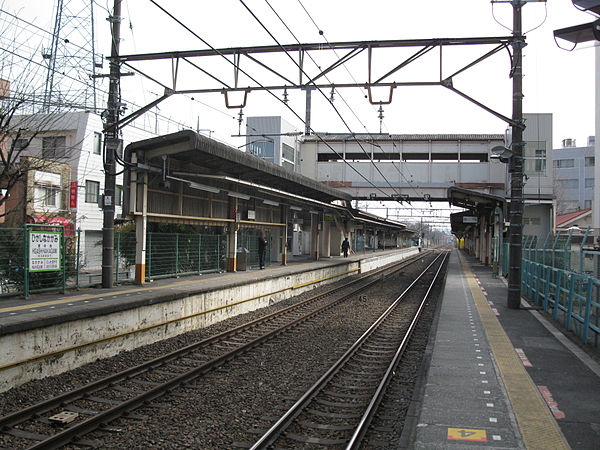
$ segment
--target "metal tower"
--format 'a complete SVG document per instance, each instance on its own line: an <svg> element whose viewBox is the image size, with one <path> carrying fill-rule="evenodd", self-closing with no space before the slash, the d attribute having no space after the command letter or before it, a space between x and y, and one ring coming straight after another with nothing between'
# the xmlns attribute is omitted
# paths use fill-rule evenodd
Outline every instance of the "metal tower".
<svg viewBox="0 0 600 450"><path fill-rule="evenodd" d="M42 56L47 66L43 108L45 112L65 108L88 109L96 111L98 102L96 88L96 70L102 67L103 60L102 55L96 54L94 28L93 0L57 0L55 12L54 25L50 47L43 49Z"/></svg>

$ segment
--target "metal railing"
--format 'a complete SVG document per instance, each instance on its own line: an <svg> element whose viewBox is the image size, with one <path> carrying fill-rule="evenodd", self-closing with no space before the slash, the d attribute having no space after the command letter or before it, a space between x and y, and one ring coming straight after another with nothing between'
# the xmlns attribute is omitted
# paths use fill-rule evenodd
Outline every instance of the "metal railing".
<svg viewBox="0 0 600 450"><path fill-rule="evenodd" d="M22 228L0 228L0 296L28 295L32 293L48 291L63 292L67 289L77 289L101 284L101 239L84 236L84 232L77 230L73 236L66 235L63 226L41 225L28 225ZM222 271L226 270L227 236L219 235L151 232L147 234L146 247L146 280ZM115 238L114 284L132 281L135 271L136 239L135 232L116 232ZM53 238L57 259L46 258L46 267L32 267L32 236L37 234ZM257 233L248 230L238 235L238 246L249 250L248 267L258 267L259 263ZM267 238L266 266L271 264L271 239Z"/></svg>
<svg viewBox="0 0 600 450"><path fill-rule="evenodd" d="M600 269L600 253L589 240L590 236L589 227L583 236L573 236L573 229L567 234L557 233L555 237L549 234L544 238L536 236L525 236L523 241L522 280L522 295L531 302L550 314L556 320L562 322L566 329L574 332L581 338L584 344L589 343L598 348L600 329L600 280L598 276Z"/></svg>

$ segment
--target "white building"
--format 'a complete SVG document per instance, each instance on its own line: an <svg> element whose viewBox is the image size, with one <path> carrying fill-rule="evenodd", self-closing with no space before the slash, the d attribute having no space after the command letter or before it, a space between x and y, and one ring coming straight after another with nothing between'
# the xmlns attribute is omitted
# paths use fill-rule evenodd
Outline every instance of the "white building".
<svg viewBox="0 0 600 450"><path fill-rule="evenodd" d="M259 117L248 117L246 127L246 142L247 152L273 163L281 166L291 171L300 172L300 160L298 152L298 135L301 133L292 125L278 116L261 116Z"/></svg>
<svg viewBox="0 0 600 450"><path fill-rule="evenodd" d="M595 136L589 136L587 146L577 146L574 139L564 139L562 148L553 150L553 169L555 180L555 194L557 205L557 215L591 208L594 194Z"/></svg>
<svg viewBox="0 0 600 450"><path fill-rule="evenodd" d="M40 130L31 141L25 153L29 156L67 164L70 168L70 179L67 183L56 174L41 172L36 172L35 188L38 198L42 190L47 193L43 194L46 204L52 200L55 206L47 205L50 213L61 214L66 207L70 218L74 218L73 228L81 230L80 245L84 268L89 271L101 268L103 214L99 206L99 197L103 194L105 177L103 164L102 135L103 124L100 116L89 112L69 112L51 115L22 116L16 119L28 123L30 129ZM128 125L123 131L124 147L131 142L153 137L152 133ZM116 218L121 214L122 194L122 176L119 172L116 183L117 187L115 202L116 206ZM65 191L59 187L66 185L71 188ZM48 197L48 189L56 193ZM63 208L57 209L62 204ZM36 123L40 126L34 127Z"/></svg>

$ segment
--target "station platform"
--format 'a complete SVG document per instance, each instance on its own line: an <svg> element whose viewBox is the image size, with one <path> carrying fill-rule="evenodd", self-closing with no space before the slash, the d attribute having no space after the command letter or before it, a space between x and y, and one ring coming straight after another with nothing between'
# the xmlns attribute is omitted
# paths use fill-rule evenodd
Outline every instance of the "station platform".
<svg viewBox="0 0 600 450"><path fill-rule="evenodd" d="M419 252L416 247L396 249L358 252L345 257L323 258L317 261L305 257L289 259L286 266L272 264L267 269L238 272L213 273L176 279L163 279L142 285L121 285L108 289L90 288L63 294L35 294L26 299L22 297L0 299L0 347L4 350L0 361L0 392L34 379L59 374L100 358L107 357L186 332L202 328L236 315L251 311L300 294L305 291L359 273L363 273L409 257Z"/></svg>
<svg viewBox="0 0 600 450"><path fill-rule="evenodd" d="M493 276L491 269L462 251L454 250L451 255L436 331L431 337L423 364L429 369L418 385L406 419L403 447L419 449L485 448L512 449L600 449L600 368L592 351L585 351L538 312L532 309L523 301L519 311L506 308L507 286L504 280Z"/></svg>

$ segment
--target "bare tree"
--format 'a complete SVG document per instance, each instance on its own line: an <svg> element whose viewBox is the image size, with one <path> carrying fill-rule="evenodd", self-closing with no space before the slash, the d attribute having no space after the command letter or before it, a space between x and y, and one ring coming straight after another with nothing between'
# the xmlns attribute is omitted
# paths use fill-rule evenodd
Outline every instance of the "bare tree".
<svg viewBox="0 0 600 450"><path fill-rule="evenodd" d="M0 190L0 218L14 212L15 208L22 209L35 198L27 185L28 176L36 171L55 171L57 162L68 161L72 149L59 141L48 141L42 145L36 144L40 137L48 135L73 107L57 102L53 105L44 105L44 85L47 68L44 64L42 40L37 45L20 37L22 29L16 16L4 13L0 22ZM4 3L0 3L0 9L4 9ZM42 107L48 112L42 114Z"/></svg>

